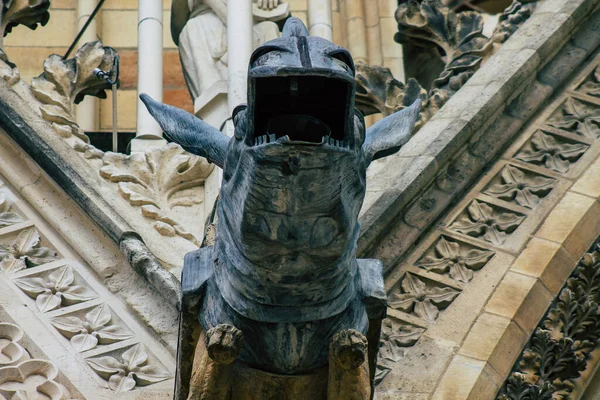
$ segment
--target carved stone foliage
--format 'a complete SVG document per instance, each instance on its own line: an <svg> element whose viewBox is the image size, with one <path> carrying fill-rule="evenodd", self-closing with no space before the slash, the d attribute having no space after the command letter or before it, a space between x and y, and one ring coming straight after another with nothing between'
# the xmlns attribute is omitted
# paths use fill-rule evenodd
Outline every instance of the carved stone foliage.
<svg viewBox="0 0 600 400"><path fill-rule="evenodd" d="M110 309L107 305L103 304L86 311L83 315L72 315L54 318L51 322L54 327L64 336L69 339L71 344L80 352L86 351L96 347L98 344L102 345L114 343L133 337L131 333L116 323Z"/></svg>
<svg viewBox="0 0 600 400"><path fill-rule="evenodd" d="M481 66L494 50L494 43L503 43L529 18L535 6L535 1L514 1L503 13L491 39L483 35L483 18L481 13L476 11L455 12L447 6L449 2L437 0L402 0L395 14L399 29L394 38L399 43L430 50L443 62L444 68L441 73L431 84L431 89L427 95L421 85L413 78L408 79L406 85L396 81L385 68L357 65L357 107L366 115L380 112L386 115L404 107L418 96L423 102L420 126L434 115L466 82ZM429 87L429 82L421 82L424 86Z"/></svg>
<svg viewBox="0 0 600 400"><path fill-rule="evenodd" d="M500 182L494 183L483 192L489 195L507 201L512 202L524 207L533 208L551 191L555 180L530 172L525 171L510 165L506 165L502 170L500 174Z"/></svg>
<svg viewBox="0 0 600 400"><path fill-rule="evenodd" d="M595 139L600 137L600 108L589 103L578 100L570 97L559 109L547 123L551 126L568 131L588 138Z"/></svg>
<svg viewBox="0 0 600 400"><path fill-rule="evenodd" d="M10 226L24 221L23 217L19 214L15 212L13 204L7 199L4 193L0 192L0 228Z"/></svg>
<svg viewBox="0 0 600 400"><path fill-rule="evenodd" d="M586 368L592 352L597 348L600 337L600 314L597 309L600 299L600 248L597 241L592 250L583 257L556 301L542 320L534 334L531 341L522 354L507 382L501 390L498 398L503 400L532 399L551 399L568 398L574 386L574 382Z"/></svg>
<svg viewBox="0 0 600 400"><path fill-rule="evenodd" d="M515 0L499 17L497 25L492 36L494 42L503 43L530 17L536 5L536 2L519 1Z"/></svg>
<svg viewBox="0 0 600 400"><path fill-rule="evenodd" d="M393 367L393 365L401 360L405 355L406 349L414 345L425 331L425 329L420 327L404 323L395 319L388 318L383 321L381 334L377 368L375 382L377 384L381 383Z"/></svg>
<svg viewBox="0 0 600 400"><path fill-rule="evenodd" d="M28 27L35 30L40 23L43 27L49 20L50 16L48 10L50 6L50 0L2 0L0 11L0 48L3 47L2 39L16 26L20 24Z"/></svg>
<svg viewBox="0 0 600 400"><path fill-rule="evenodd" d="M410 0L400 4L396 12L396 17L399 31L395 34L395 39L398 43L439 50L441 59L445 64L445 68L438 78L434 80L430 94L430 100L437 109L441 108L453 93L459 90L480 66L482 61L493 49L492 42L482 34L483 28L483 20L481 14L474 12L468 12L456 13L451 11L438 0Z"/></svg>
<svg viewBox="0 0 600 400"><path fill-rule="evenodd" d="M541 131L537 131L531 138L529 143L516 154L514 158L536 165L543 166L551 170L562 173L567 172L570 168L585 152L590 146L576 142L568 142L567 140L557 136L545 133Z"/></svg>
<svg viewBox="0 0 600 400"><path fill-rule="evenodd" d="M86 361L95 372L108 382L108 386L113 390L117 392L124 392L132 390L136 387L149 385L158 382L171 378L169 372L161 365L149 357L147 350L143 344L138 344L121 353L88 359Z"/></svg>
<svg viewBox="0 0 600 400"><path fill-rule="evenodd" d="M189 207L203 202L203 196L196 190L203 186L205 180L213 169L213 164L209 164L206 159L194 156L184 151L179 145L171 144L158 148L154 148L143 154L136 154L129 156L107 152L103 160L104 164L100 171L102 177L118 184L119 192L133 206L139 206L143 215L155 221L153 225L156 230L166 236L180 236L199 246L199 241L193 234L189 232L175 219L173 211L174 207Z"/></svg>
<svg viewBox="0 0 600 400"><path fill-rule="evenodd" d="M16 238L9 243L4 243L0 237L0 269L6 273L11 273L50 262L57 259L57 252L47 247L41 246L39 232L33 227L19 232Z"/></svg>
<svg viewBox="0 0 600 400"><path fill-rule="evenodd" d="M58 134L66 138L76 137L88 144L89 140L77 123L74 113L74 105L82 101L85 95L90 95L106 99L105 89L110 89L110 85L105 81L92 74L95 67L106 71L112 70L116 53L114 49L102 45L100 41L87 43L80 48L73 59L63 60L61 56L54 54L44 61L44 72L38 77L32 80L31 88L35 98L41 102L40 110L44 119L50 123Z"/></svg>
<svg viewBox="0 0 600 400"><path fill-rule="evenodd" d="M15 280L15 284L30 297L34 299L39 310L43 312L47 312L58 308L75 304L96 298L98 296L92 290L77 282L72 267L65 266L60 268L38 274L34 276L21 278Z"/></svg>
<svg viewBox="0 0 600 400"><path fill-rule="evenodd" d="M393 77L389 68L377 66L370 66L364 63L356 63L356 80L357 84L356 95L356 107L360 109L365 115L380 113L386 116L411 105L417 98L421 99L424 104L427 100L427 93L415 79L409 78L406 85Z"/></svg>
<svg viewBox="0 0 600 400"><path fill-rule="evenodd" d="M16 325L8 323L0 323L0 366L10 365L29 358L27 351L22 346L19 342L20 342L23 336L23 331Z"/></svg>
<svg viewBox="0 0 600 400"><path fill-rule="evenodd" d="M415 264L416 266L432 272L449 275L453 279L460 282L466 283L472 280L473 276L473 271L480 270L493 256L495 252L488 250L482 250L465 243L446 238L442 235L433 248L429 250L425 256Z"/></svg>
<svg viewBox="0 0 600 400"><path fill-rule="evenodd" d="M0 48L0 77L3 79L11 86L18 82L20 79L20 74L15 64L10 61L7 56L5 52Z"/></svg>
<svg viewBox="0 0 600 400"><path fill-rule="evenodd" d="M413 274L406 273L400 285L400 290L395 290L389 295L388 302L390 307L415 315L427 321L434 321L438 318L439 310L445 308L459 295L459 291L450 287L441 287L430 284Z"/></svg>
<svg viewBox="0 0 600 400"><path fill-rule="evenodd" d="M596 97L600 97L600 66L598 66L592 73L588 79L576 90L578 91L591 96Z"/></svg>
<svg viewBox="0 0 600 400"><path fill-rule="evenodd" d="M0 368L0 399L23 400L43 399L56 400L64 400L72 398L67 390L60 384L56 380L58 373L57 367L52 363L46 360L33 359L25 361L15 366L9 366Z"/></svg>
<svg viewBox="0 0 600 400"><path fill-rule="evenodd" d="M495 245L502 245L506 239L524 220L526 217L477 200L474 200L465 211L449 228L454 231L485 240Z"/></svg>

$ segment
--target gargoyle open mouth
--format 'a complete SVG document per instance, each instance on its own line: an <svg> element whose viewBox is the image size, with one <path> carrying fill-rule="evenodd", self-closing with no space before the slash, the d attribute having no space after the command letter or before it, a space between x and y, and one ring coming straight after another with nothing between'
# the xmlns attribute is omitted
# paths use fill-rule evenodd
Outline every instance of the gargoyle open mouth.
<svg viewBox="0 0 600 400"><path fill-rule="evenodd" d="M247 144L251 146L262 145L275 142L281 143L315 145L326 144L342 148L349 148L352 144L351 129L346 129L347 115L347 102L339 99L345 99L350 95L352 88L348 82L330 77L310 75L279 77L265 77L256 79L254 127L254 135L249 135Z"/></svg>

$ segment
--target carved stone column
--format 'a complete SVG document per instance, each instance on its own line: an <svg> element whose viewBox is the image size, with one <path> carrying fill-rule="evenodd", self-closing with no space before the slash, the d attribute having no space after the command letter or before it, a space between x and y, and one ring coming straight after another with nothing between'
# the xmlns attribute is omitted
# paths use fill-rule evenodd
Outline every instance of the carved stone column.
<svg viewBox="0 0 600 400"><path fill-rule="evenodd" d="M332 4L331 0L308 0L308 22L310 35L319 36L331 41L333 39L332 18Z"/></svg>
<svg viewBox="0 0 600 400"><path fill-rule="evenodd" d="M76 122L83 131L98 131L98 98L91 96L87 96L82 102L77 105L76 112ZM80 30L90 17L97 3L95 0L79 0L77 8L77 29ZM79 44L81 45L85 43L97 41L97 20L93 19L87 29L80 39Z"/></svg>
<svg viewBox="0 0 600 400"><path fill-rule="evenodd" d="M138 93L147 93L155 99L161 101L163 96L162 78L163 74L162 55L163 45L162 4L162 0L145 0L139 2L138 17ZM131 143L131 152L143 152L150 147L158 147L167 143L162 137L162 130L148 112L142 103L138 98L137 111L137 122L136 137Z"/></svg>

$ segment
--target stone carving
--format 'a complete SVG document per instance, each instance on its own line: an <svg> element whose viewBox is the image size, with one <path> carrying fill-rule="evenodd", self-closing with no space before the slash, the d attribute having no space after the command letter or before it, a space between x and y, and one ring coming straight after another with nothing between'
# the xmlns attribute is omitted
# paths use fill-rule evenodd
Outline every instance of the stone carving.
<svg viewBox="0 0 600 400"><path fill-rule="evenodd" d="M493 49L492 42L482 34L483 28L483 20L480 13L474 12L466 12L456 13L451 11L438 0L409 0L400 4L396 12L396 18L399 30L394 38L399 44L407 44L428 49L436 49L441 51L440 56L445 65L444 69L438 78L433 81L429 101L434 113L442 107L452 95L462 87L466 82L479 68L484 58L491 54Z"/></svg>
<svg viewBox="0 0 600 400"><path fill-rule="evenodd" d="M600 65L594 69L591 75L578 89L578 91L594 97L600 97Z"/></svg>
<svg viewBox="0 0 600 400"><path fill-rule="evenodd" d="M40 110L44 119L49 122L59 135L70 140L72 147L79 140L89 144L89 140L81 128L77 125L74 113L74 105L82 101L85 95L90 95L101 98L106 98L105 90L111 87L106 81L95 76L92 70L99 68L105 71L112 71L117 51L109 47L103 46L100 40L84 44L77 52L74 58L67 60L56 54L51 55L44 63L44 71L40 76L33 79L31 85L31 89L36 99L41 103Z"/></svg>
<svg viewBox="0 0 600 400"><path fill-rule="evenodd" d="M118 355L109 355L85 360L96 373L108 382L108 386L113 390L117 392L124 392L133 390L136 387L145 386L165 380L170 378L168 371L161 365L149 357L147 350L143 344L137 344Z"/></svg>
<svg viewBox="0 0 600 400"><path fill-rule="evenodd" d="M453 279L460 282L466 283L472 280L473 276L473 271L480 270L494 255L493 251L479 249L461 242L450 240L442 236L435 245L433 251L417 262L416 266L432 272L443 274L447 274Z"/></svg>
<svg viewBox="0 0 600 400"><path fill-rule="evenodd" d="M203 202L202 192L196 190L203 186L205 180L211 172L214 166L204 159L186 153L179 145L173 143L163 147L150 149L145 154L134 154L130 156L114 153L105 153L103 160L104 165L100 170L100 175L112 182L118 183L119 192L132 206L141 207L142 215L155 221L152 226L164 236L180 236L199 246L200 242L194 235L186 230L175 218L173 211L174 207L189 207Z"/></svg>
<svg viewBox="0 0 600 400"><path fill-rule="evenodd" d="M5 52L0 48L0 77L3 79L11 86L17 83L20 79L20 74L15 64L10 61L7 56Z"/></svg>
<svg viewBox="0 0 600 400"><path fill-rule="evenodd" d="M473 201L466 210L449 228L458 232L477 238L481 238L495 245L502 245L505 241L508 235L518 228L525 218L525 216L516 214L476 200Z"/></svg>
<svg viewBox="0 0 600 400"><path fill-rule="evenodd" d="M531 341L525 349L505 385L501 390L498 398L502 400L533 399L548 399L569 398L576 380L587 367L587 361L597 348L600 337L600 315L597 310L600 299L600 247L597 240L590 252L585 254L562 290L557 300L540 323Z"/></svg>
<svg viewBox="0 0 600 400"><path fill-rule="evenodd" d="M34 30L37 28L38 24L45 26L50 17L48 10L50 6L50 0L2 0L0 8L0 49L3 48L3 39L12 29L18 25L24 25Z"/></svg>
<svg viewBox="0 0 600 400"><path fill-rule="evenodd" d="M20 342L23 336L23 332L19 326L5 322L0 324L0 366L4 366L14 364L29 358L27 351L21 346Z"/></svg>
<svg viewBox="0 0 600 400"><path fill-rule="evenodd" d="M426 284L423 280L412 274L406 273L401 283L401 290L395 290L389 296L389 305L393 308L409 313L414 314L427 321L433 322L438 318L439 310L445 308L459 295L459 291L450 287L441 287Z"/></svg>
<svg viewBox="0 0 600 400"><path fill-rule="evenodd" d="M363 114L368 115L380 113L385 117L411 105L416 99L420 99L426 106L427 97L427 93L415 79L409 78L406 85L393 77L389 68L377 66L370 66L364 63L360 62L356 64L356 81L357 85L356 94L356 106Z"/></svg>
<svg viewBox="0 0 600 400"><path fill-rule="evenodd" d="M107 305L103 304L87 311L81 316L73 315L54 318L51 322L54 327L64 336L69 339L71 343L78 351L83 352L94 348L99 344L103 345L117 342L134 337L131 333L114 322L110 309Z"/></svg>
<svg viewBox="0 0 600 400"><path fill-rule="evenodd" d="M394 319L388 318L382 321L382 327L378 361L375 379L376 386L383 381L383 380L391 370L393 365L401 360L405 356L406 348L413 346L425 331L426 329L403 323Z"/></svg>
<svg viewBox="0 0 600 400"><path fill-rule="evenodd" d="M217 206L218 224L215 244L187 254L182 278L184 311L182 318L197 314L204 332L223 325L230 334L238 330L243 333L243 347L235 363L258 377L247 390L259 390L267 371L288 376L291 382L303 379L307 371L325 371L311 376L317 381L304 394L305 398L336 400L346 399L346 389L355 384L357 400L370 398L381 321L386 311L381 262L374 260L356 260L357 219L365 193L366 168L371 161L397 151L409 138L420 109L420 101L381 120L366 131L362 115L354 109L355 78L352 58L346 50L320 37L309 37L306 27L294 16L286 22L282 37L257 48L250 60L248 105L238 107L233 114L235 133L231 139L194 116L141 95L142 100L168 136L192 153L202 156L224 169L220 198ZM231 398L255 398L258 394L235 392L237 368L211 357L209 336L208 345L199 340L194 358L194 372L189 371L190 360L180 357L177 399L187 397L186 381L192 374L191 391L201 397L217 391L231 392ZM222 351L235 355L234 340L230 337ZM180 355L187 355L188 337L180 337ZM371 357L367 363L352 361L365 359L367 339ZM278 387L282 394L293 388Z"/></svg>
<svg viewBox="0 0 600 400"><path fill-rule="evenodd" d="M14 212L12 203L6 199L6 195L0 191L0 228L10 226L18 223L23 222L23 218L19 214Z"/></svg>
<svg viewBox="0 0 600 400"><path fill-rule="evenodd" d="M536 6L536 2L528 2L515 0L500 16L496 27L492 36L493 41L499 43L504 43L531 15Z"/></svg>
<svg viewBox="0 0 600 400"><path fill-rule="evenodd" d="M401 1L396 13L399 30L395 37L397 42L429 51L433 57L440 59L444 66L440 75L431 82L418 82L413 78L409 78L406 85L394 79L388 69L364 65L357 65L357 107L366 115L380 112L385 116L410 104L410 99L420 98L423 102L423 109L417 130L438 111L466 82L481 66L494 50L494 43L503 43L528 19L535 6L535 1L527 3L516 1L507 8L502 15L491 39L483 35L483 15L477 11L456 12L447 7L450 3L437 0L409 0ZM427 94L421 85L432 88Z"/></svg>
<svg viewBox="0 0 600 400"><path fill-rule="evenodd" d="M34 276L16 279L15 284L29 296L34 299L39 310L43 312L47 312L61 307L75 304L96 298L96 294L86 287L75 282L75 278L73 270L69 265Z"/></svg>
<svg viewBox="0 0 600 400"><path fill-rule="evenodd" d="M590 146L580 143L570 143L560 137L548 134L541 131L536 131L533 135L528 145L515 155L516 159L537 165L540 165L557 172L564 173L568 171L573 163L577 161Z"/></svg>
<svg viewBox="0 0 600 400"><path fill-rule="evenodd" d="M11 244L0 243L0 269L6 273L13 273L24 269L34 267L58 259L56 251L46 247L41 246L39 233L36 228L32 227L21 231Z"/></svg>
<svg viewBox="0 0 600 400"><path fill-rule="evenodd" d="M527 208L534 208L539 203L541 198L545 197L552 189L554 181L555 180L531 173L527 173L520 169L507 164L500 173L501 183L496 183L489 187L483 192L489 195L506 201L513 202Z"/></svg>
<svg viewBox="0 0 600 400"><path fill-rule="evenodd" d="M200 95L210 91L211 86L221 81L227 81L227 56L228 52L227 41L227 1L185 0L173 0L172 5L171 32L173 40L179 47L185 80L192 96L192 100L196 100ZM276 38L279 34L279 28L272 20L279 20L289 15L287 4L278 7L282 2L278 0L260 1L254 6L262 15L254 26L253 33L255 47L269 40Z"/></svg>
<svg viewBox="0 0 600 400"><path fill-rule="evenodd" d="M587 138L595 139L600 137L600 108L591 104L573 98L569 98L552 117L547 123L551 126L581 135Z"/></svg>
<svg viewBox="0 0 600 400"><path fill-rule="evenodd" d="M70 394L62 385L55 381L58 375L58 370L55 365L50 362L45 360L34 359L25 361L15 366L9 366L0 368L0 398L4 398L14 400L29 400L38 399L61 400L67 400L71 398Z"/></svg>

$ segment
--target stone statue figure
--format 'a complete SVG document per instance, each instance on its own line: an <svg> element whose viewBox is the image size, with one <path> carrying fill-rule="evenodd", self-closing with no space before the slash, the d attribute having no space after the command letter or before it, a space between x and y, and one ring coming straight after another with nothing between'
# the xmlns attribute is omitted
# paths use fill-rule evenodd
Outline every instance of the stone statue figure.
<svg viewBox="0 0 600 400"><path fill-rule="evenodd" d="M394 153L409 139L421 107L420 101L379 121L366 131L362 114L355 109L355 66L348 51L322 38L310 36L300 20L293 17L286 22L281 37L257 47L250 60L248 102L233 111L234 135L231 139L198 118L179 109L161 104L142 94L141 99L168 136L189 151L206 158L224 170L220 197L217 207L218 227L214 244L186 254L182 279L182 320L189 317L189 309L195 309L193 318L201 325L189 376L177 377L190 390L177 392L177 399L250 400L362 400L371 399L381 324L386 308L381 261L356 258L359 229L358 216L365 195L366 169L372 160ZM180 330L178 373L184 374L187 341Z"/></svg>
<svg viewBox="0 0 600 400"><path fill-rule="evenodd" d="M171 34L174 41L179 47L180 56L187 85L193 100L209 90L211 86L220 81L227 81L227 0L173 0L172 4L171 25ZM268 21L257 22L254 26L254 47L279 36L279 29L276 23ZM258 0L256 7L261 10L271 12L273 19L282 18L281 14L276 12L281 0Z"/></svg>

